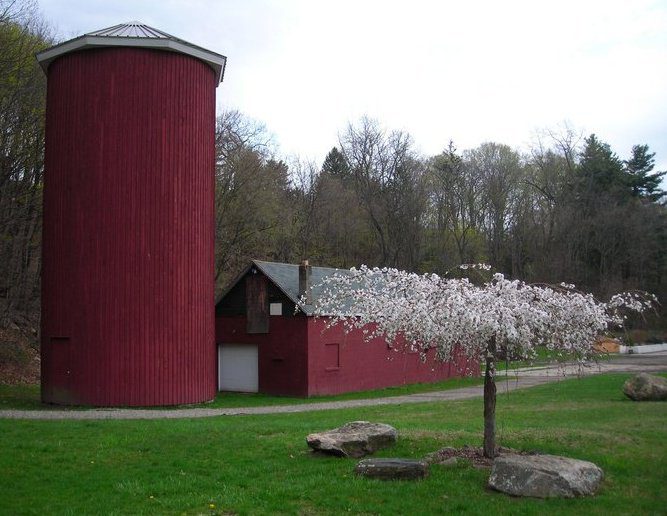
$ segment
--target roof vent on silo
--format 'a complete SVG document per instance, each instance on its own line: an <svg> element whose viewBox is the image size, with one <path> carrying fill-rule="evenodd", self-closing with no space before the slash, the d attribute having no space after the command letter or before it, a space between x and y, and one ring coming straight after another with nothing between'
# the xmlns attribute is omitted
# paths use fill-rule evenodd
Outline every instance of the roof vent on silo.
<svg viewBox="0 0 667 516"><path fill-rule="evenodd" d="M49 48L37 54L37 59L46 74L51 62L63 55L71 52L88 49L104 47L136 47L168 51L186 54L205 62L215 71L218 83L222 82L226 63L226 57L183 40L158 29L149 26L138 21L133 21L91 32Z"/></svg>

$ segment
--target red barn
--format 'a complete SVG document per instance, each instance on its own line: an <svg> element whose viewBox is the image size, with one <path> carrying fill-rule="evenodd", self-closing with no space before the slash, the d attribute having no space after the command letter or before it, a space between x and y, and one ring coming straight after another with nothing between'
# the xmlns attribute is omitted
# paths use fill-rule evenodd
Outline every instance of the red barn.
<svg viewBox="0 0 667 516"><path fill-rule="evenodd" d="M295 313L295 305L300 296L310 291L313 302L319 293L318 289L310 289L325 277L341 271L337 269L309 266L306 261L301 265L268 262L254 260L220 298L216 305L216 341L218 345L218 390L256 392L281 395L312 396L373 389L406 384L434 382L466 373L467 362L461 359L457 364L438 362L431 352L424 363L418 354L392 350L382 338L365 343L359 330L346 335L339 325L325 331L326 318L312 317L312 304L306 306L306 312Z"/></svg>
<svg viewBox="0 0 667 516"><path fill-rule="evenodd" d="M226 58L138 22L130 22L87 34L41 52L37 57L48 78L43 225L42 317L41 322L42 400L49 403L113 406L138 406L194 403L211 399L215 396L214 291L214 155L215 89L222 79Z"/></svg>

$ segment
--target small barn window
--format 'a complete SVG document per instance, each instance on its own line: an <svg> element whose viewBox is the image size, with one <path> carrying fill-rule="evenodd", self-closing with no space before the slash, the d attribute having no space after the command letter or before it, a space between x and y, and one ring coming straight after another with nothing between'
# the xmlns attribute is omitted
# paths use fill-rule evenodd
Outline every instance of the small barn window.
<svg viewBox="0 0 667 516"><path fill-rule="evenodd" d="M325 371L334 371L340 369L340 351L338 343L325 343L324 358Z"/></svg>
<svg viewBox="0 0 667 516"><path fill-rule="evenodd" d="M277 315L275 316L279 316L283 315L282 312L282 303L270 303L269 310L269 314L272 316Z"/></svg>

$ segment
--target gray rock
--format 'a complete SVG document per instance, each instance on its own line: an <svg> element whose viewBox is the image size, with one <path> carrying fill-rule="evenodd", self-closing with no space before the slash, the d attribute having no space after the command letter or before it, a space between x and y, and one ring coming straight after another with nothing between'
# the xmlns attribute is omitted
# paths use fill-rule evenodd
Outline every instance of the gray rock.
<svg viewBox="0 0 667 516"><path fill-rule="evenodd" d="M578 496L586 496L595 494L604 476L603 471L597 466L590 462L550 455L508 455L495 458L488 484L490 488L515 496L524 496L542 498L550 498L555 497L572 498Z"/></svg>
<svg viewBox="0 0 667 516"><path fill-rule="evenodd" d="M320 433L309 434L306 439L308 446L314 450L338 456L359 458L392 445L397 441L397 430L390 425L379 423L372 423L365 421L354 421L346 424L339 428Z"/></svg>
<svg viewBox="0 0 667 516"><path fill-rule="evenodd" d="M667 378L656 376L645 373L640 373L629 379L623 384L623 391L626 396L635 401L656 401L667 400Z"/></svg>
<svg viewBox="0 0 667 516"><path fill-rule="evenodd" d="M429 467L426 462L418 460L395 458L380 458L378 459L364 459L357 464L355 471L359 475L384 480L415 480L424 478L428 475Z"/></svg>

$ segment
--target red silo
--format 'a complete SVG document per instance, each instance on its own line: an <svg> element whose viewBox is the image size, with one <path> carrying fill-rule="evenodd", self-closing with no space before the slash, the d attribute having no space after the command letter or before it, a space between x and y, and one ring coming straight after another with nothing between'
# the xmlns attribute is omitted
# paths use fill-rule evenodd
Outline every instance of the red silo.
<svg viewBox="0 0 667 516"><path fill-rule="evenodd" d="M216 389L216 353L214 339L214 156L215 90L224 72L225 58L135 21L85 35L42 52L37 56L48 77L44 192L41 349L42 363L42 401L51 403L108 406L148 406L193 403L213 399Z"/></svg>

